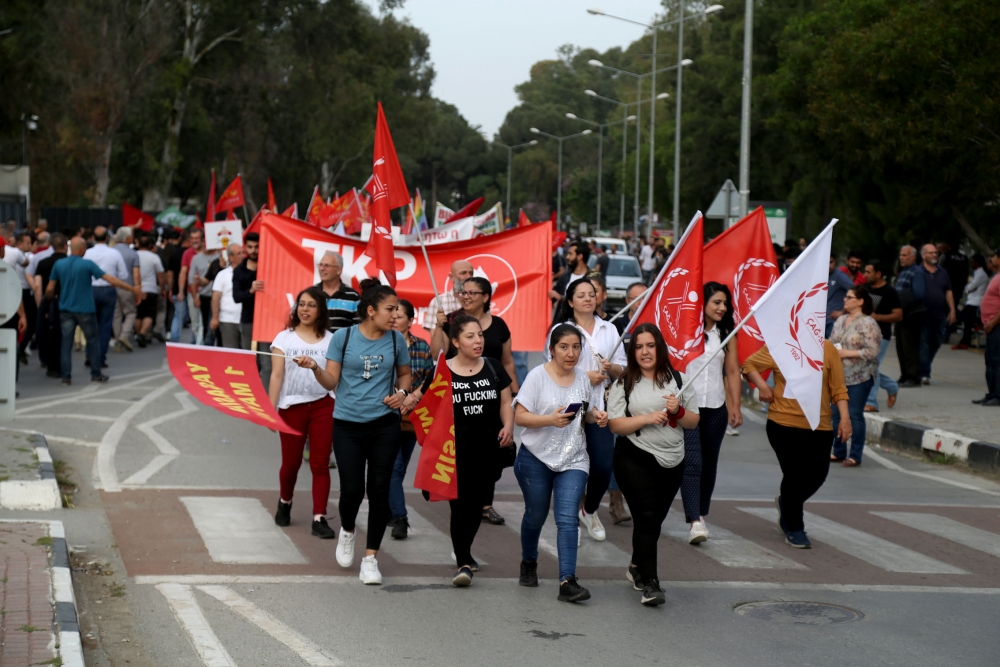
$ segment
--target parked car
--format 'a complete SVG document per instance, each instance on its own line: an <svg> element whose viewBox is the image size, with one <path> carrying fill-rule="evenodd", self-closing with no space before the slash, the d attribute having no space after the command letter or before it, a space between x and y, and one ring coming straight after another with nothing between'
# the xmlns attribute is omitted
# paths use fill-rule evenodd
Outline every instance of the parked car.
<svg viewBox="0 0 1000 667"><path fill-rule="evenodd" d="M610 254L606 279L608 290L608 297L604 312L609 316L614 314L625 306L628 286L636 282L642 282L642 273L638 259L630 255L618 254ZM591 256L588 261L588 268L595 269L597 257Z"/></svg>

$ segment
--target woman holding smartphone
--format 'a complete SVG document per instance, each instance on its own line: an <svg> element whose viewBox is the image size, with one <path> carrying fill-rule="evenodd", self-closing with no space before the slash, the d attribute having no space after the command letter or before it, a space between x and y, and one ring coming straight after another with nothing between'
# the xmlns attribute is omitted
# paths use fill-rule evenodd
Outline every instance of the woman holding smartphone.
<svg viewBox="0 0 1000 667"><path fill-rule="evenodd" d="M515 422L524 428L521 447L513 469L524 496L525 508L520 534L522 550L519 585L537 588L538 541L553 499L558 536L557 541L559 568L559 601L577 602L590 599L590 592L579 584L575 572L579 528L577 514L590 467L583 427L584 422L607 426L607 413L593 406L603 395L603 384L594 385L585 371L577 368L582 346L582 335L573 324L562 324L555 327L549 337L549 361L531 370L515 400Z"/></svg>

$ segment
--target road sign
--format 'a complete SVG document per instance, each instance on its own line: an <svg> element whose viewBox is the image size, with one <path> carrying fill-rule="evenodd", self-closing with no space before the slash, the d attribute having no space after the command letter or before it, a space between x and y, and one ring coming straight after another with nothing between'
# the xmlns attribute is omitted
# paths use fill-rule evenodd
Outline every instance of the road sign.
<svg viewBox="0 0 1000 667"><path fill-rule="evenodd" d="M740 204L739 191L730 179L727 179L718 192L705 214L705 218L710 219L726 219L725 228L729 227L734 218L738 220L740 216Z"/></svg>

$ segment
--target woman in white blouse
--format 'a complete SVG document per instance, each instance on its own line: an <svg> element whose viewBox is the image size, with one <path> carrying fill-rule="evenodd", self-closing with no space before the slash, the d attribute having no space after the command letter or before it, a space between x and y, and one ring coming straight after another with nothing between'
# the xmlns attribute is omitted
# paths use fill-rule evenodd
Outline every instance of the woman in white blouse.
<svg viewBox="0 0 1000 667"><path fill-rule="evenodd" d="M742 424L741 403L741 378L736 339L732 338L724 351L718 353L703 372L692 380L692 388L695 394L701 417L697 428L685 430L685 469L681 492L687 522L690 526L689 544L698 544L708 539L709 533L704 518L708 513L716 479L719 456L727 424L738 427ZM735 326L731 308L731 295L727 286L717 282L709 282L704 285L704 315L705 345L704 354L689 365L688 373L693 377L719 348Z"/></svg>
<svg viewBox="0 0 1000 667"><path fill-rule="evenodd" d="M624 371L626 359L623 347L618 345L619 335L614 325L596 316L598 291L594 284L586 277L573 282L568 286L565 299L558 305L554 319L553 328L564 323L574 325L581 335L582 343L578 368L586 372L592 385L600 388L599 399L595 406L598 410L605 410L603 390L611 380L618 378ZM599 541L606 540L606 531L599 518L597 512L611 480L614 448L614 436L607 427L596 424L586 424L584 428L590 462L590 472L583 504L579 512L579 518L592 538Z"/></svg>
<svg viewBox="0 0 1000 667"><path fill-rule="evenodd" d="M698 428L699 410L692 386L671 366L667 347L662 335L655 325L644 322L633 331L628 351L627 369L623 377L613 384L608 400L610 428L618 436L614 453L615 475L633 516L632 557L626 576L636 590L642 590L641 604L653 606L665 603L665 596L658 583L657 544L663 522L680 487L684 473L684 430Z"/></svg>

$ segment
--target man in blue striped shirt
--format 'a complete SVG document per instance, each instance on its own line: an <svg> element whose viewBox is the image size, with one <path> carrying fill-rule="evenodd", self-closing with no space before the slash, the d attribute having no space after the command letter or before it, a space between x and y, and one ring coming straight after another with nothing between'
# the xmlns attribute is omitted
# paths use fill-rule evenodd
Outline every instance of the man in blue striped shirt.
<svg viewBox="0 0 1000 667"><path fill-rule="evenodd" d="M323 291L327 298L326 304L329 318L329 332L334 333L340 329L349 327L360 322L358 311L358 306L360 299L359 293L341 280L344 262L341 255L332 251L324 253L318 265L318 269L321 281L317 286Z"/></svg>

